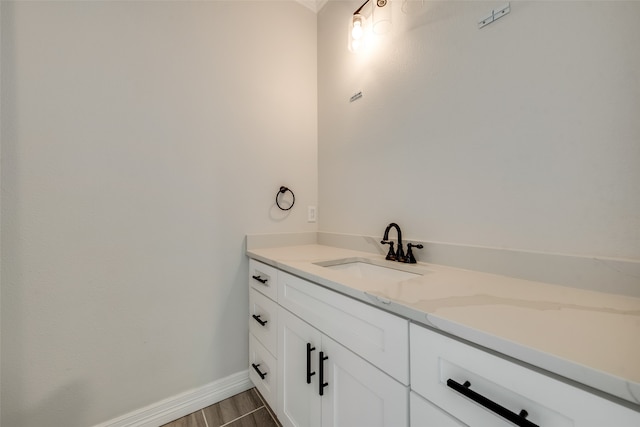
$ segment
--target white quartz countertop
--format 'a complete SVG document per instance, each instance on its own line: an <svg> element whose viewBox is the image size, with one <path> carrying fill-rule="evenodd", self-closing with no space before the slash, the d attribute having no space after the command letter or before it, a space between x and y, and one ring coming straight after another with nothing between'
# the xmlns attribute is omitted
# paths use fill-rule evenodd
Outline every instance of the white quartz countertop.
<svg viewBox="0 0 640 427"><path fill-rule="evenodd" d="M425 325L463 339L586 386L640 405L640 298L603 293L436 265L419 263L411 265L384 260L380 255L321 245L303 245L247 250L248 256L293 274ZM361 279L340 271L323 267L315 264L345 258L360 258L382 265L422 274L403 281Z"/></svg>

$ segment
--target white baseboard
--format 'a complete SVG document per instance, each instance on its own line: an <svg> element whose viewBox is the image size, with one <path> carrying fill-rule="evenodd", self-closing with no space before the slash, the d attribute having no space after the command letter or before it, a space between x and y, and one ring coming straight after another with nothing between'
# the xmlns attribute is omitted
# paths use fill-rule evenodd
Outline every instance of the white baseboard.
<svg viewBox="0 0 640 427"><path fill-rule="evenodd" d="M254 387L249 379L248 370L245 370L195 389L190 390L147 406L95 426L93 427L157 427L211 405L234 395Z"/></svg>

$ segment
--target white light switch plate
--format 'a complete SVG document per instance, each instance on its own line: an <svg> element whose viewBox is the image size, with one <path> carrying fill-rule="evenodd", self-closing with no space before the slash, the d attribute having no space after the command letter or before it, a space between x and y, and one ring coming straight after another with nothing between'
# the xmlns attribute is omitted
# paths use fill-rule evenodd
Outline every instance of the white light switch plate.
<svg viewBox="0 0 640 427"><path fill-rule="evenodd" d="M316 206L308 206L308 216L307 221L311 223L315 223L317 219L317 211Z"/></svg>

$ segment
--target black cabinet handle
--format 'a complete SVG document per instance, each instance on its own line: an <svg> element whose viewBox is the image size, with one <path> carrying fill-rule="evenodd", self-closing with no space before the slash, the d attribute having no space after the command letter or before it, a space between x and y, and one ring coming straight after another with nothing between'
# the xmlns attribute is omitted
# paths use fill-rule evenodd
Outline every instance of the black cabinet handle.
<svg viewBox="0 0 640 427"><path fill-rule="evenodd" d="M324 382L324 361L328 359L328 356L324 356L324 352L320 351L319 356L319 395L323 397L323 391L324 387L328 386L328 382Z"/></svg>
<svg viewBox="0 0 640 427"><path fill-rule="evenodd" d="M263 284L267 284L265 283L269 280L268 279L264 279L260 277L262 276L257 275L253 275L252 278Z"/></svg>
<svg viewBox="0 0 640 427"><path fill-rule="evenodd" d="M307 367L306 376L307 384L311 384L311 377L316 374L314 373L316 372L311 372L311 352L317 349L315 347L311 347L311 343L307 343L307 359L306 357Z"/></svg>
<svg viewBox="0 0 640 427"><path fill-rule="evenodd" d="M470 389L471 383L465 380L464 384L460 384L452 379L447 379L447 386L451 388L465 396L484 407L520 427L540 427L525 418L528 416L527 410L523 410L518 414L515 413L480 394Z"/></svg>
<svg viewBox="0 0 640 427"><path fill-rule="evenodd" d="M256 372L257 372L260 377L260 378L264 380L267 374L268 373L265 373L261 372L259 368L260 364L253 364L252 362L252 366Z"/></svg>
<svg viewBox="0 0 640 427"><path fill-rule="evenodd" d="M264 326L269 322L266 320L262 320L260 319L261 315L255 315L255 314L251 316L262 326Z"/></svg>

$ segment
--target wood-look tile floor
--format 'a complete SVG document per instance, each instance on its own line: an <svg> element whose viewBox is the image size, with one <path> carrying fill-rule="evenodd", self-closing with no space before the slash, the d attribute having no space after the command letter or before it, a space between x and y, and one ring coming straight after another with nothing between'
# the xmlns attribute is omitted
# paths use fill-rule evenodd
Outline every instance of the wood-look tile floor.
<svg viewBox="0 0 640 427"><path fill-rule="evenodd" d="M272 427L280 427L279 423L258 392L253 388L186 416L167 424L161 427Z"/></svg>

